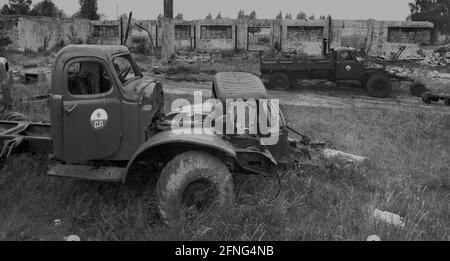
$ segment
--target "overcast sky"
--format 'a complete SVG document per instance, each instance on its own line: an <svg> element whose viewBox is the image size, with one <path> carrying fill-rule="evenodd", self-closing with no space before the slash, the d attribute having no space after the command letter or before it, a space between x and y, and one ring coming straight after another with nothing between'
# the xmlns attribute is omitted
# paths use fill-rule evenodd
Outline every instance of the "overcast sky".
<svg viewBox="0 0 450 261"><path fill-rule="evenodd" d="M408 3L413 0L174 0L174 14L183 13L186 20L197 19L203 19L209 12L215 17L219 11L222 13L222 17L236 18L239 10L244 9L248 15L254 9L257 13L258 18L273 18L281 11L284 13L290 13L295 17L299 10L303 10L309 17L312 13L317 17L321 15L326 15L330 14L336 19L364 19L373 18L379 20L405 20L409 12ZM136 19L155 19L159 14L163 12L163 0L99 0L99 13L104 14L109 19L116 19L118 7L119 13L118 14L133 11ZM59 8L63 9L67 15L71 15L78 10L79 5L77 0L53 0ZM1 6L9 1L6 0L0 0ZM39 0L33 0L33 4L39 2Z"/></svg>

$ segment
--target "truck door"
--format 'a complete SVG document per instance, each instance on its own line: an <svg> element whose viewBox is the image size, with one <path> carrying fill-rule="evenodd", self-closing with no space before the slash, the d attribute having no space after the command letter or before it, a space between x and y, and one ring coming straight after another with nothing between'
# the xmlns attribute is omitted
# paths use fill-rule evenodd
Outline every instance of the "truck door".
<svg viewBox="0 0 450 261"><path fill-rule="evenodd" d="M349 50L345 50L338 53L336 59L336 80L358 80L362 79L364 72L364 66L362 63L358 62L354 52Z"/></svg>
<svg viewBox="0 0 450 261"><path fill-rule="evenodd" d="M100 160L112 155L119 150L121 141L122 125L122 113L118 90L116 86L111 73L103 60L92 58L83 58L69 61L66 65L64 71L63 112L63 132L64 158L67 163L77 163L90 160Z"/></svg>

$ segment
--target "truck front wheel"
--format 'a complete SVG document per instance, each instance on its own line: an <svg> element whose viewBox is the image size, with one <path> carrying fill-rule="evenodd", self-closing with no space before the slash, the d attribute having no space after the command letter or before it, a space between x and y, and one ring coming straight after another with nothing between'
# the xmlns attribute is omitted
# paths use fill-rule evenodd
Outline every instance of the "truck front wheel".
<svg viewBox="0 0 450 261"><path fill-rule="evenodd" d="M367 82L367 86L366 86L369 96L377 98L388 98L392 91L392 84L390 80L386 77L381 75L370 76Z"/></svg>
<svg viewBox="0 0 450 261"><path fill-rule="evenodd" d="M157 183L156 192L160 215L166 224L171 226L183 223L187 218L189 213L195 213L202 212L213 206L217 206L223 208L231 206L234 201L233 179L231 173L223 162L217 158L207 153L199 151L191 151L179 155L169 162L163 170Z"/></svg>
<svg viewBox="0 0 450 261"><path fill-rule="evenodd" d="M269 83L269 87L272 89L282 89L284 90L289 89L290 85L290 81L288 75L284 73L280 72L275 72L271 77Z"/></svg>
<svg viewBox="0 0 450 261"><path fill-rule="evenodd" d="M415 82L411 85L410 90L411 94L416 97L422 97L423 94L429 91L423 83L417 82Z"/></svg>

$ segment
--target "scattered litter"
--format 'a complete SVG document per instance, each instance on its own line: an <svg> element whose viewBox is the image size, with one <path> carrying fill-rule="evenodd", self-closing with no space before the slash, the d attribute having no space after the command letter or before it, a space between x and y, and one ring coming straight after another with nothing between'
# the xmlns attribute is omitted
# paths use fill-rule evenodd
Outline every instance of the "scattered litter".
<svg viewBox="0 0 450 261"><path fill-rule="evenodd" d="M403 228L405 227L405 224L402 217L400 215L388 212L385 212L377 209L373 212L372 216L374 219L379 220L392 225Z"/></svg>
<svg viewBox="0 0 450 261"><path fill-rule="evenodd" d="M60 219L55 219L54 222L55 227L56 226L60 226L62 222L61 221Z"/></svg>
<svg viewBox="0 0 450 261"><path fill-rule="evenodd" d="M70 235L72 236L68 236L66 239L65 237L66 241L81 241L80 237L76 235Z"/></svg>
<svg viewBox="0 0 450 261"><path fill-rule="evenodd" d="M381 238L379 236L375 235L372 235L368 237L367 240L368 241L381 241Z"/></svg>

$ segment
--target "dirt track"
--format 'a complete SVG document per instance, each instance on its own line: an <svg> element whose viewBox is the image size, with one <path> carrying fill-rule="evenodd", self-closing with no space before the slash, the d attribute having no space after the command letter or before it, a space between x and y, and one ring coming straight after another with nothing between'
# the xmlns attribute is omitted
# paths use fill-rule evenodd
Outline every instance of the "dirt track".
<svg viewBox="0 0 450 261"><path fill-rule="evenodd" d="M269 90L270 97L279 99L282 104L295 105L311 107L334 108L341 108L388 109L396 111L417 112L426 112L446 114L450 114L450 106L446 106L442 103L430 105L423 103L420 98L415 97L395 86L392 97L385 99L379 99L368 97L366 92L360 88L347 86L335 87L323 86L299 88L291 91ZM163 84L166 91L178 94L185 93L192 93L197 90L202 90L205 95L211 95L210 91L212 83L208 82L195 82L175 81L164 79L159 79Z"/></svg>

